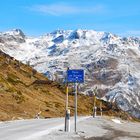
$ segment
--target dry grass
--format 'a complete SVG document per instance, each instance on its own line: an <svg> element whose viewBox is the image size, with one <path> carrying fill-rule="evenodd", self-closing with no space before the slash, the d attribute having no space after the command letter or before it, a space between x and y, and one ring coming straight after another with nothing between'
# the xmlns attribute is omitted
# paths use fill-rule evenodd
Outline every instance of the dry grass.
<svg viewBox="0 0 140 140"><path fill-rule="evenodd" d="M64 94L65 89L64 87L54 82L50 81L45 77L41 74L36 72L32 68L21 63L15 60L13 60L7 55L1 52L0 55L0 120L7 120L23 118L31 118L35 117L36 114L41 111L41 116L44 117L57 117L64 116L65 108L65 92ZM89 114L90 112L90 108L88 104L88 102L85 97L83 96L79 96L78 103L78 111L80 115ZM73 114L74 104L74 97L70 95L69 101L72 114Z"/></svg>

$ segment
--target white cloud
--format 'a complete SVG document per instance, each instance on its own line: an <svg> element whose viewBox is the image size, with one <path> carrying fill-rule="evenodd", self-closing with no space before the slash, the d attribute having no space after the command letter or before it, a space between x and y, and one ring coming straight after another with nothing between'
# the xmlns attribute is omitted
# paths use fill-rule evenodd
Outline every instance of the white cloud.
<svg viewBox="0 0 140 140"><path fill-rule="evenodd" d="M98 13L102 13L104 10L104 6L101 5L91 6L90 7L86 6L85 7L75 6L64 4L53 4L51 5L35 5L29 8L30 10L43 13L52 15L57 16L65 15L70 14L83 14L92 13L90 14Z"/></svg>

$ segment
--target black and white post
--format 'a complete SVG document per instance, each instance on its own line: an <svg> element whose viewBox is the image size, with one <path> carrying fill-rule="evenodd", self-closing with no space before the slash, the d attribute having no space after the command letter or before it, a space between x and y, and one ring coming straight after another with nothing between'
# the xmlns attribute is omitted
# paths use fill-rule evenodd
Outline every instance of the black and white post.
<svg viewBox="0 0 140 140"><path fill-rule="evenodd" d="M66 132L70 132L70 110L68 110L70 109L66 110Z"/></svg>

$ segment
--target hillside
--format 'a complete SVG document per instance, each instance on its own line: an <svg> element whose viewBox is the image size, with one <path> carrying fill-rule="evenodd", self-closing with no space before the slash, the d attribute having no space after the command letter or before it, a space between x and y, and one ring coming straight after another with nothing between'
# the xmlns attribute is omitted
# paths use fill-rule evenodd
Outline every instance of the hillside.
<svg viewBox="0 0 140 140"><path fill-rule="evenodd" d="M65 94L64 92L65 88L58 84L49 80L43 75L39 73L35 70L28 66L18 61L6 54L0 51L0 120L7 120L27 118L34 118L37 113L41 112L40 116L44 118L53 117L60 117L64 116L65 104ZM92 113L93 101L93 97L78 94L78 115L91 115ZM121 111L115 106L114 107L115 111L114 109L113 111L111 107L112 105L104 101L102 101L103 105L103 114L106 115L113 116L111 115L119 116L119 118L121 113L124 120L125 119L130 119L128 115ZM69 95L69 106L71 110L71 115L73 115L74 109L74 102L73 104L74 99L73 95ZM99 113L100 100L97 100L97 107L98 107L97 111L98 115Z"/></svg>
<svg viewBox="0 0 140 140"><path fill-rule="evenodd" d="M36 70L35 70L30 67L23 64L11 57L1 52L0 53L0 120L8 120L22 118L31 118L35 117L36 114L41 111L41 116L48 117L53 117L64 116L64 112L65 94L60 90L61 86L49 80L41 74L37 73ZM89 110L86 111L87 107L86 108L87 103L83 99L84 103L83 106L80 106L84 108L83 109L81 113L87 113ZM71 98L70 102L72 107L73 102Z"/></svg>

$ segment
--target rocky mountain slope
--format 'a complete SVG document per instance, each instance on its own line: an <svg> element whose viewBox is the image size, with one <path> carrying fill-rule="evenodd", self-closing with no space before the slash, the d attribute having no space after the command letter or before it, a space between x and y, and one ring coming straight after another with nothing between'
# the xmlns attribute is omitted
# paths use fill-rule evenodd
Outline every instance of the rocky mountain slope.
<svg viewBox="0 0 140 140"><path fill-rule="evenodd" d="M66 72L67 67L72 68L81 68L85 70L85 83L80 85L80 91L86 94L91 94L96 86L98 91L98 97L111 102L116 102L121 109L130 113L135 117L140 118L140 90L139 86L140 80L140 42L140 38L128 37L119 37L119 36L104 32L97 32L93 30L76 30L74 31L70 30L66 31L62 30L57 30L53 32L37 38L32 38L25 36L21 30L16 29L16 30L0 33L0 49L26 64L31 65L35 69L40 72L45 74L49 79L57 81L63 83L65 78Z"/></svg>

